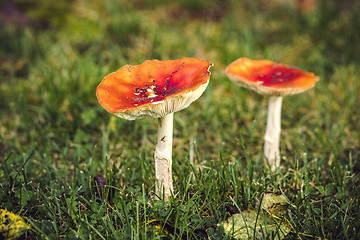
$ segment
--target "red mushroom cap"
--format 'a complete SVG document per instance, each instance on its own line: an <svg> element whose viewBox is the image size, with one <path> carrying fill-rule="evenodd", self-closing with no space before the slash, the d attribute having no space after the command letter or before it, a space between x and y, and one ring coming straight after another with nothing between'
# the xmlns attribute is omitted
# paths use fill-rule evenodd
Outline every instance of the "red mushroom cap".
<svg viewBox="0 0 360 240"><path fill-rule="evenodd" d="M320 78L313 73L304 71L285 65L273 62L269 60L251 60L247 58L240 58L229 65L226 70L226 73L232 81L242 86L253 90L261 94L268 95L273 95L280 96L297 94L313 87Z"/></svg>
<svg viewBox="0 0 360 240"><path fill-rule="evenodd" d="M162 61L156 60L149 60L139 65L125 65L115 72L108 75L104 78L97 88L96 93L99 103L109 112L125 119L132 120L147 115L158 118L163 116L169 113L179 111L185 108L198 98L205 90L210 78L210 74L209 69L213 64L201 59L187 58L181 58L183 59Z"/></svg>

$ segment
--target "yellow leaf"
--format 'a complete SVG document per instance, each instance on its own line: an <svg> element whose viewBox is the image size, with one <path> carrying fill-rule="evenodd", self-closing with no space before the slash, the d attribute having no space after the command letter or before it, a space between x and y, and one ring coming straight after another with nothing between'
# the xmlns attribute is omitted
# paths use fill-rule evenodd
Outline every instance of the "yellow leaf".
<svg viewBox="0 0 360 240"><path fill-rule="evenodd" d="M17 215L2 209L0 209L0 239L8 239L10 240L15 239L21 236L24 232L25 231L31 229L31 227L25 222L23 218Z"/></svg>

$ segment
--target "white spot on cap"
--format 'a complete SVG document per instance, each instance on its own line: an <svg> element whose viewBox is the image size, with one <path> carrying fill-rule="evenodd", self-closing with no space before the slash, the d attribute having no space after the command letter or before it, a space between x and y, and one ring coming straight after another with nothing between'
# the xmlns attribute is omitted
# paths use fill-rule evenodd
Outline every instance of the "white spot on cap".
<svg viewBox="0 0 360 240"><path fill-rule="evenodd" d="M154 89L157 87L153 85L151 86L148 87L150 88L147 88L148 95L146 96L149 98L153 98L159 96L155 94Z"/></svg>

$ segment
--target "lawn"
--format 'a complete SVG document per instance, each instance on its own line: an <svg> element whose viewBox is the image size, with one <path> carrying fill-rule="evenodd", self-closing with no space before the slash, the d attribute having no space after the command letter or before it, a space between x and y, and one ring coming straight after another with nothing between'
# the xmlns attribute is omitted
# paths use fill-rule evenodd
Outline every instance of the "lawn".
<svg viewBox="0 0 360 240"><path fill-rule="evenodd" d="M280 193L288 199L289 205L283 217L291 228L285 239L360 239L360 233L360 31L360 3L353 1L322 0L308 1L309 5L295 5L297 1L207 0L165 0L47 1L16 0L0 5L0 208L23 217L32 229L24 232L20 239L232 239L220 224L236 212L258 208L265 192ZM212 62L210 83L202 96L187 108L174 114L173 165L173 176L176 195L167 202L154 200L155 183L154 150L157 139L157 120L150 118L128 121L111 115L102 108L95 95L96 87L106 75L127 64L136 65L150 59L169 60L184 57L200 58ZM263 160L263 150L268 98L232 83L225 74L225 67L240 57L255 59L268 59L315 73L320 79L313 89L297 95L284 97L282 109L282 126L280 146L282 157L281 167L272 172ZM264 231L261 238L276 239L278 234Z"/></svg>

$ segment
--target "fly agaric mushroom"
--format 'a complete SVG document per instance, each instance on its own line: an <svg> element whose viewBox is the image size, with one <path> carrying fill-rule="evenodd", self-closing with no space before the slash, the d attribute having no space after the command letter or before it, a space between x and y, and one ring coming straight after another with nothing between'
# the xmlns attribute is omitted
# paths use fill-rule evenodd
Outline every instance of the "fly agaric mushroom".
<svg viewBox="0 0 360 240"><path fill-rule="evenodd" d="M158 118L158 132L157 143L154 156L156 177L155 190L156 195L160 197L163 193L165 202L173 192L172 167L172 148L173 126L173 113L184 109L201 96L209 83L210 75L209 69L213 64L201 59L187 58L181 58L183 59L162 61L156 60L149 60L139 65L125 65L115 72L108 75L104 78L97 88L96 93L99 103L110 113L127 120L134 120L147 115L154 118Z"/></svg>
<svg viewBox="0 0 360 240"><path fill-rule="evenodd" d="M274 169L280 165L280 153L279 148L281 124L281 117L282 97L288 95L292 95L300 93L312 88L319 79L320 78L312 73L300 70L296 68L273 62L269 60L251 60L247 58L240 58L229 65L226 70L227 76L235 83L239 85L253 90L260 94L270 96L269 101L266 131L264 139L265 141L264 148L265 162L267 159L273 171Z"/></svg>

